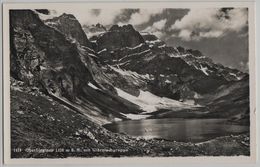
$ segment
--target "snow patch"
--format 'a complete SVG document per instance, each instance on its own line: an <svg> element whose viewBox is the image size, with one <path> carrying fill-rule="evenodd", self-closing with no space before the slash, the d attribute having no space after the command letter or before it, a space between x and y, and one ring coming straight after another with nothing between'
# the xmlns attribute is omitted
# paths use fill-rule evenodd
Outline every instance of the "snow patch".
<svg viewBox="0 0 260 167"><path fill-rule="evenodd" d="M165 75L161 74L160 73L160 77L165 77Z"/></svg>
<svg viewBox="0 0 260 167"><path fill-rule="evenodd" d="M175 58L182 57L178 54L169 54L169 57L173 57Z"/></svg>
<svg viewBox="0 0 260 167"><path fill-rule="evenodd" d="M24 115L24 112L20 110L17 110L17 113L22 115L23 113Z"/></svg>
<svg viewBox="0 0 260 167"><path fill-rule="evenodd" d="M150 49L148 49L139 53L135 53L127 55L120 59L118 60L120 61L126 58L136 55L141 55L142 54L150 51Z"/></svg>
<svg viewBox="0 0 260 167"><path fill-rule="evenodd" d="M58 25L56 22L46 22L46 25L53 27L53 26Z"/></svg>
<svg viewBox="0 0 260 167"><path fill-rule="evenodd" d="M132 50L140 47L144 45L144 43L142 43L133 47L125 47L128 49Z"/></svg>
<svg viewBox="0 0 260 167"><path fill-rule="evenodd" d="M130 60L117 64L117 66L120 66L128 64L132 61Z"/></svg>
<svg viewBox="0 0 260 167"><path fill-rule="evenodd" d="M93 54L89 53L87 54L90 56L98 58L97 57L97 56Z"/></svg>
<svg viewBox="0 0 260 167"><path fill-rule="evenodd" d="M80 46L82 47L83 47L83 48L95 53L96 52L92 49L88 47L84 46Z"/></svg>
<svg viewBox="0 0 260 167"><path fill-rule="evenodd" d="M150 55L152 54L151 51L149 55L148 53L144 59L146 61L150 61L156 57L158 55Z"/></svg>
<svg viewBox="0 0 260 167"><path fill-rule="evenodd" d="M40 65L40 70L46 70L47 68L43 66Z"/></svg>
<svg viewBox="0 0 260 167"><path fill-rule="evenodd" d="M114 68L116 67L109 66L109 67L118 73L124 76L131 76L135 78L149 79L150 81L150 75L148 74L144 74L146 75L139 74L136 72L128 70L124 70L119 68Z"/></svg>
<svg viewBox="0 0 260 167"><path fill-rule="evenodd" d="M204 66L200 65L200 69L204 74L208 76L209 74L207 72L208 68L206 67L202 67Z"/></svg>
<svg viewBox="0 0 260 167"><path fill-rule="evenodd" d="M243 77L239 77L234 73L228 73L233 76L238 80L241 80L242 78Z"/></svg>
<svg viewBox="0 0 260 167"><path fill-rule="evenodd" d="M145 41L146 43L153 44L161 42L162 41L158 39L156 40L151 41L147 40Z"/></svg>
<svg viewBox="0 0 260 167"><path fill-rule="evenodd" d="M165 82L168 83L173 83L169 80L167 78Z"/></svg>
<svg viewBox="0 0 260 167"><path fill-rule="evenodd" d="M121 114L132 120L137 120L144 119L152 115L135 114Z"/></svg>
<svg viewBox="0 0 260 167"><path fill-rule="evenodd" d="M114 120L115 122L120 121L122 121L122 119L120 118L114 118Z"/></svg>
<svg viewBox="0 0 260 167"><path fill-rule="evenodd" d="M102 51L96 52L99 54L105 51L107 51L107 49L105 48L101 50Z"/></svg>
<svg viewBox="0 0 260 167"><path fill-rule="evenodd" d="M89 86L96 90L101 90L99 88L94 85L90 82L88 82L88 86Z"/></svg>
<svg viewBox="0 0 260 167"><path fill-rule="evenodd" d="M188 104L195 105L195 100L191 99L188 99L184 101L186 102L184 103Z"/></svg>
<svg viewBox="0 0 260 167"><path fill-rule="evenodd" d="M158 48L162 48L166 46L166 44L159 46L158 47Z"/></svg>
<svg viewBox="0 0 260 167"><path fill-rule="evenodd" d="M144 91L140 90L140 93L138 97L132 95L118 88L114 88L116 89L119 96L139 106L142 110L147 111L143 113L150 113L158 110L159 109L168 109L181 108L179 107L186 108L190 108L195 105L185 104L187 103L182 103L178 101L163 97L159 97L147 91Z"/></svg>

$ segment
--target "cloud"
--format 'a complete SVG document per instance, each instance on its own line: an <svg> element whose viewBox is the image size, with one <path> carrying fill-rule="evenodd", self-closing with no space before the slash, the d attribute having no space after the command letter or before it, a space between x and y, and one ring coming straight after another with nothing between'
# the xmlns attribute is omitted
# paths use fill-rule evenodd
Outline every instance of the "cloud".
<svg viewBox="0 0 260 167"><path fill-rule="evenodd" d="M138 25L148 22L152 16L154 16L158 14L161 14L163 11L163 9L140 9L140 10L134 13L132 13L132 14L129 20L128 19L128 24L137 25Z"/></svg>
<svg viewBox="0 0 260 167"><path fill-rule="evenodd" d="M89 25L93 24L100 23L106 26L107 25L115 24L115 23L123 25L127 24L131 24L135 26L138 25L142 25L140 24L146 23L154 16L162 13L164 9L106 9L108 8L102 9L87 9L83 7L78 7L80 8L56 8L55 10L51 10L51 14L54 18L54 16L58 16L64 13L71 14L72 14L78 19L81 24L85 24Z"/></svg>
<svg viewBox="0 0 260 167"><path fill-rule="evenodd" d="M240 32L243 28L247 26L248 17L247 12L248 12L246 8L239 8L229 9L227 8L223 9L210 8L206 9L191 9L182 19L176 20L174 24L171 26L170 30L175 31L177 30L178 36L184 40L188 41L189 40L199 40L202 38L214 38L219 37L225 35L228 31Z"/></svg>
<svg viewBox="0 0 260 167"><path fill-rule="evenodd" d="M162 20L155 22L150 26L149 26L142 31L147 32L149 32L153 34L159 38L160 38L166 34L163 32L163 30L165 27L167 21L166 19L162 19Z"/></svg>
<svg viewBox="0 0 260 167"><path fill-rule="evenodd" d="M164 36L167 35L161 31L156 31L151 33L156 36L156 37L160 39Z"/></svg>
<svg viewBox="0 0 260 167"><path fill-rule="evenodd" d="M153 27L160 30L164 28L167 20L165 19L163 19L159 21L153 23L152 27Z"/></svg>
<svg viewBox="0 0 260 167"><path fill-rule="evenodd" d="M162 20L155 22L150 26L147 27L144 31L150 32L153 31L158 30L162 30L165 26L167 20L166 19L162 19Z"/></svg>
<svg viewBox="0 0 260 167"><path fill-rule="evenodd" d="M73 14L78 20L82 25L85 24L90 25L98 23L100 23L106 26L106 25L110 25L114 23L115 18L123 12L123 10L119 9L94 9L76 8L78 9L72 8L65 8L67 9L59 8L54 10L50 10L53 11L50 13L54 16L58 16L62 14L62 13Z"/></svg>

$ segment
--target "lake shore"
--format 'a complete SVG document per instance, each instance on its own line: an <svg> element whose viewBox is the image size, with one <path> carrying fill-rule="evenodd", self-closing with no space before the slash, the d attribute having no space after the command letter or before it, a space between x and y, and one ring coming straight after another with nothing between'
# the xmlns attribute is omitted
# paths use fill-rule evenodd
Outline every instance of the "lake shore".
<svg viewBox="0 0 260 167"><path fill-rule="evenodd" d="M11 113L11 135L12 139L11 144L12 149L11 154L11 158L52 158L75 157L114 157L135 156L142 157L147 156L151 157L162 156L234 156L241 155L250 156L249 133L234 136L232 135L221 137L203 143L179 142L161 139L148 139L131 137L127 135L110 132L101 126L88 120L86 117L54 101L51 101L39 95L34 95L21 91L11 90L12 99L11 104L12 108ZM48 149L59 150L70 148L68 152L57 151L51 152L41 152L36 149ZM74 152L70 149L80 149L80 152ZM33 150L37 151L28 151L28 149ZM16 149L22 149L17 152ZM88 151L83 152L84 149Z"/></svg>

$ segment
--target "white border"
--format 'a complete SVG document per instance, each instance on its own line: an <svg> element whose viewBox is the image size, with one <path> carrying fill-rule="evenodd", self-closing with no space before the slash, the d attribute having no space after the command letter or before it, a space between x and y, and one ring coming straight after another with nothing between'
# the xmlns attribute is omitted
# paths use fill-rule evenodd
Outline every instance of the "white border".
<svg viewBox="0 0 260 167"><path fill-rule="evenodd" d="M25 3L21 4L7 3L3 5L3 34L4 40L3 53L3 70L4 86L4 138L4 162L7 164L82 164L95 165L99 164L101 165L135 164L174 164L178 163L185 164L195 163L199 164L210 163L222 163L226 164L235 163L255 163L256 159L256 117L255 110L256 112L255 104L256 100L255 95L255 26L255 9L254 2L195 2L142 2L133 2L135 3L127 2L109 2L111 3L103 2L91 2L87 3ZM249 55L250 77L250 119L251 124L250 129L250 141L251 145L250 149L251 155L250 157L243 156L233 157L226 157L222 156L218 157L161 157L149 158L145 157L115 158L76 158L54 159L10 159L10 98L9 53L9 9L33 9L38 8L42 9L45 8L49 9L62 8L83 8L88 8L183 8L230 7L249 7Z"/></svg>

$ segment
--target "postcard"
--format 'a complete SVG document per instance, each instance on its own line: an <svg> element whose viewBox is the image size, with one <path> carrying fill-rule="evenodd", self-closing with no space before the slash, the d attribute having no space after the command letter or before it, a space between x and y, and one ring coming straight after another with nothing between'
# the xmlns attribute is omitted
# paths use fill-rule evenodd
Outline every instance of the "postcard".
<svg viewBox="0 0 260 167"><path fill-rule="evenodd" d="M178 163L230 162L250 163L255 162L256 156L255 77L255 35L254 2L248 2L160 2L118 3L93 2L91 3L7 3L3 5L4 45L4 155L6 164L43 163L89 164Z"/></svg>

